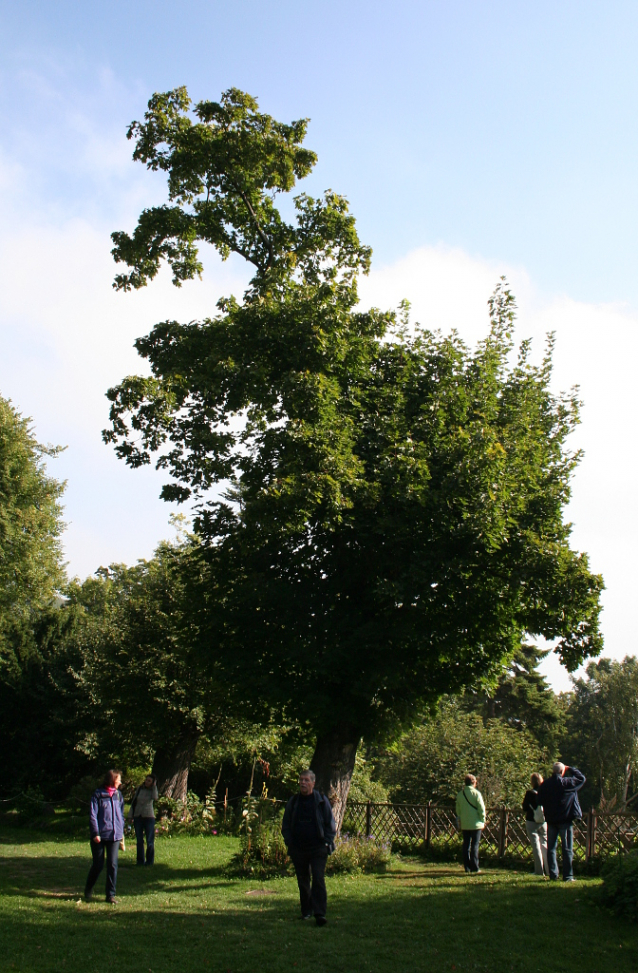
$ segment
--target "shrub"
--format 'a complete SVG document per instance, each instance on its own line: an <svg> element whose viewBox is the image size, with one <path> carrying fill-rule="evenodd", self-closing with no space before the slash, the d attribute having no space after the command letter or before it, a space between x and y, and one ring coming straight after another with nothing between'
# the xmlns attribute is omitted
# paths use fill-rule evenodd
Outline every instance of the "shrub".
<svg viewBox="0 0 638 973"><path fill-rule="evenodd" d="M617 915L629 918L635 921L638 919L638 850L626 852L620 852L604 863L601 869L601 873L603 880L602 893L602 899Z"/></svg>
<svg viewBox="0 0 638 973"><path fill-rule="evenodd" d="M347 872L354 873L384 871L392 859L390 843L381 841L375 838L357 835L353 836L344 833L336 840L334 853L329 857L326 872L339 873Z"/></svg>
<svg viewBox="0 0 638 973"><path fill-rule="evenodd" d="M240 849L234 859L233 863L241 874L262 878L267 878L277 874L285 874L289 868L290 862L281 831L281 822L284 811L273 802L249 798L244 801L240 831Z"/></svg>
<svg viewBox="0 0 638 973"><path fill-rule="evenodd" d="M54 813L52 807L45 802L43 794L39 787L35 786L29 786L25 791L20 793L16 798L14 806L18 814L20 823L28 823L36 821L46 816L50 816Z"/></svg>
<svg viewBox="0 0 638 973"><path fill-rule="evenodd" d="M188 834L192 835L211 834L217 834L218 830L216 812L214 802L214 794L209 793L203 802L195 793L188 791L186 802L177 801L162 795L155 803L157 821L156 832L158 836L170 837L175 834Z"/></svg>

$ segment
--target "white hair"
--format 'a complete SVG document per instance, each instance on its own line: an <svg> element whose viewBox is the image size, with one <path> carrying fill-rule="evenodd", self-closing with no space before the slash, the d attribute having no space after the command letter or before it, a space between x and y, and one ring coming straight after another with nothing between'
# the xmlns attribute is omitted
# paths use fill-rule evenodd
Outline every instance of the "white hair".
<svg viewBox="0 0 638 973"><path fill-rule="evenodd" d="M565 766L562 762L558 761L553 764L553 773L561 775L565 772Z"/></svg>
<svg viewBox="0 0 638 973"><path fill-rule="evenodd" d="M310 769L305 769L300 772L299 777L307 777L314 782L316 779L315 773Z"/></svg>

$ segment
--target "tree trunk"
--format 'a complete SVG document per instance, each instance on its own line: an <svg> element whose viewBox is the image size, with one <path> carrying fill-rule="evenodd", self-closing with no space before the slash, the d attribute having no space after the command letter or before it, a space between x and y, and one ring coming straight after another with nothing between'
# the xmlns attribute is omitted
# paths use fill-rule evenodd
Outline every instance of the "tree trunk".
<svg viewBox="0 0 638 973"><path fill-rule="evenodd" d="M190 728L183 732L173 745L160 748L155 753L152 772L156 776L158 793L177 801L186 802L188 779L190 768L200 734L199 731Z"/></svg>
<svg viewBox="0 0 638 973"><path fill-rule="evenodd" d="M331 803L337 827L337 835L340 832L351 782L360 735L351 725L341 724L329 732L318 737L311 766L316 776L316 788L325 793Z"/></svg>

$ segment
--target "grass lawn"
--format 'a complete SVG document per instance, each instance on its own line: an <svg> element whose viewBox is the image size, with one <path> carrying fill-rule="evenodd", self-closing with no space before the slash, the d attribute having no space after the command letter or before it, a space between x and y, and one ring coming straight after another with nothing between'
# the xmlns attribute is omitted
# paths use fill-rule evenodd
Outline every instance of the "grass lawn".
<svg viewBox="0 0 638 973"><path fill-rule="evenodd" d="M163 838L156 844L157 864L151 869L136 868L133 847L120 855L117 907L104 903L102 874L91 905L80 900L90 860L88 841L57 839L13 829L0 833L0 971L87 973L110 970L120 973L212 972L219 973L315 973L319 970L364 973L403 973L407 971L525 971L595 973L620 973L638 970L638 928L609 915L596 903L599 880L588 878L573 884L546 883L526 873L492 869L468 879L458 866L425 863L405 858L383 875L328 877L329 923L324 929L300 920L296 884L292 877L261 882L229 878L225 868L237 845L233 838Z"/></svg>

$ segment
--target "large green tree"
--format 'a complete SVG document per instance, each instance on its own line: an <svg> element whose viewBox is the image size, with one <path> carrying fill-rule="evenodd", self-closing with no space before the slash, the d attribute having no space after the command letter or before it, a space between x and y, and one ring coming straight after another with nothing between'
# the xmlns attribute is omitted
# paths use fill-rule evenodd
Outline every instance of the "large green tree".
<svg viewBox="0 0 638 973"><path fill-rule="evenodd" d="M173 476L162 492L166 499L200 498L199 524L211 581L198 603L209 655L260 701L313 728L317 742L312 765L341 818L359 742L410 716L415 708L490 675L520 645L525 631L557 639L557 650L569 668L600 649L598 626L600 578L589 571L586 556L572 551L562 515L576 458L566 449L566 439L579 417L575 396L557 397L550 390L551 348L539 367L531 364L527 342L513 359L514 299L502 283L490 303L491 324L486 338L472 351L459 338L408 327L407 315L358 310L357 276L368 271L371 250L360 243L346 200L330 191L318 200L303 194L294 197L294 218L287 220L274 203L314 166L315 155L302 147L307 122L283 124L260 112L255 99L232 88L220 100L192 106L184 88L152 97L144 121L130 125L137 160L168 174L169 204L143 211L133 234L114 233L114 258L131 269L115 278L117 288L143 287L167 259L177 285L200 272L197 244L208 241L225 257L235 251L254 266L255 273L243 299L220 300L217 315L200 322L164 321L135 344L152 369L150 377L130 377L110 391L112 427L104 436L133 468L152 460ZM224 487L223 499L209 499L216 484Z"/></svg>

